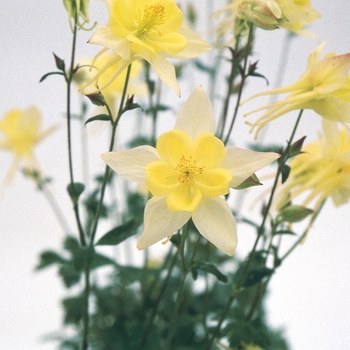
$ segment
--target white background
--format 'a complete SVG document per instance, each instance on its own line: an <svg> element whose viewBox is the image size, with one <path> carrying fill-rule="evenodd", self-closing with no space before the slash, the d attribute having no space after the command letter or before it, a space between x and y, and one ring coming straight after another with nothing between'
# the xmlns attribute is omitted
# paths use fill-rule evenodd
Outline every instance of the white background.
<svg viewBox="0 0 350 350"><path fill-rule="evenodd" d="M59 330L61 325L60 299L66 295L54 268L37 274L34 270L40 252L45 249L60 247L63 235L46 201L21 174L17 174L12 183L0 196L0 349L15 350L50 350L56 348L54 343L41 341L44 336ZM350 245L350 233L349 205L336 209L329 201L304 245L300 246L278 271L272 280L268 306L269 318L273 325L284 328L293 350L348 350L350 342L350 323L349 282L350 258L348 253ZM37 0L33 2L18 0L2 1L0 8L0 61L0 115L4 114L8 109L16 107L25 108L34 103L43 111L45 127L55 124L61 125L60 130L42 143L36 153L44 171L55 179L53 190L73 228L74 222L70 205L65 189L68 179L64 125L65 93L63 81L56 75L39 84L39 78L47 72L55 69L52 52L69 61L71 33L68 26L66 14L61 1ZM349 52L350 22L350 2L346 0L314 0L313 4L324 16L310 28L322 40L329 40L324 52L335 51L339 54ZM255 49L259 62L260 71L273 81L285 32L281 29L273 32L259 31L259 42ZM288 60L285 82L291 82L297 79L305 68L308 53L319 43L309 38L299 38L294 40ZM287 132L292 123L287 117L276 123L275 130L269 129L265 137L283 142L288 136ZM301 129L307 130L312 140L320 129L319 118L311 114L302 121ZM92 167L102 166L99 156L107 147L93 134L94 147L87 152L93 160ZM85 44L92 32L81 32L79 36L79 55L94 55L99 48ZM107 20L104 4L92 1L90 10L92 18L102 21ZM2 152L0 156L0 179L4 177L11 163L11 156ZM236 254L243 252L249 239L239 232L240 244ZM262 80L249 88L254 93L266 88ZM191 88L206 83L198 80ZM74 144L79 150L80 142L78 138ZM238 140L236 144L245 146ZM175 102L176 97L169 95Z"/></svg>

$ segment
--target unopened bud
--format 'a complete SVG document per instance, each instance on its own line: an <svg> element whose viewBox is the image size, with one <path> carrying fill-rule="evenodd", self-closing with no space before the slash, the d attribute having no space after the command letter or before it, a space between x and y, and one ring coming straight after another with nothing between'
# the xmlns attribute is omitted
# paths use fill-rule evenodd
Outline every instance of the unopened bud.
<svg viewBox="0 0 350 350"><path fill-rule="evenodd" d="M271 30L275 29L284 22L285 18L281 9L277 2L274 0L238 0L236 4L236 11L237 17L253 23L256 26L266 30Z"/></svg>

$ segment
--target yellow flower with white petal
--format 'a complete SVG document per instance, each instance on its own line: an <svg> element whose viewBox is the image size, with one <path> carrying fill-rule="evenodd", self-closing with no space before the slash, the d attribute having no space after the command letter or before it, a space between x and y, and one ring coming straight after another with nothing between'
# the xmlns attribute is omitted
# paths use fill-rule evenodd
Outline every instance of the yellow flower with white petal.
<svg viewBox="0 0 350 350"><path fill-rule="evenodd" d="M23 168L27 170L32 170L40 168L34 154L34 149L38 143L52 132L56 128L52 127L43 131L41 129L41 113L36 107L32 106L25 109L13 109L8 111L0 122L0 131L3 135L3 137L0 141L0 149L14 153L14 161L6 177L7 182L11 180L14 175L14 173L21 162L23 163Z"/></svg>
<svg viewBox="0 0 350 350"><path fill-rule="evenodd" d="M282 199L279 204L280 208L284 203L290 199L294 200L298 196L307 194L303 202L304 206L308 206L310 202L315 201L315 212L319 208L322 202L330 196L336 206L348 203L350 196L350 134L348 129L344 125L339 129L336 122L324 121L323 124L324 134L316 141L303 148L302 153L294 158L290 165L291 169L290 176L282 188Z"/></svg>
<svg viewBox="0 0 350 350"><path fill-rule="evenodd" d="M297 34L311 36L315 36L304 28L321 17L321 14L315 9L311 5L311 0L276 0L280 7L286 19L281 25L281 27L286 29L292 33Z"/></svg>
<svg viewBox="0 0 350 350"><path fill-rule="evenodd" d="M166 58L186 59L195 57L209 50L211 46L200 38L192 31L183 25L183 15L174 0L112 0L109 4L110 17L108 26L99 26L89 42L90 43L105 46L97 55L96 58L110 50L113 52L113 56L93 79L91 83L99 79L100 75L111 66L118 64L116 71L104 85L98 84L101 91L110 83L132 62L139 59L143 59L150 63L162 81L180 96L180 90L176 78L174 66Z"/></svg>
<svg viewBox="0 0 350 350"><path fill-rule="evenodd" d="M278 94L290 93L285 99L263 106L244 115L246 116L264 110L268 110L254 123L247 122L247 124L252 126L252 130L256 129L256 135L266 124L279 117L293 110L309 109L313 110L325 119L338 122L350 122L350 53L339 55L332 53L328 54L322 60L320 57L324 44L320 44L309 56L307 70L298 81L288 86L259 93L246 100L242 104L250 100L259 96Z"/></svg>
<svg viewBox="0 0 350 350"><path fill-rule="evenodd" d="M178 113L174 129L160 135L155 148L150 146L142 146L128 150L109 152L102 155L103 160L115 171L120 175L139 184L145 184L153 196L147 203L144 216L144 230L138 242L138 248L143 249L173 234L191 219L201 234L223 252L229 255L234 253L237 242L235 221L230 208L222 196L228 194L230 188L235 188L255 172L278 158L279 154L257 152L234 147L225 147L221 140L214 136L215 128L215 120L212 110L212 105L203 88L199 87L193 91Z"/></svg>

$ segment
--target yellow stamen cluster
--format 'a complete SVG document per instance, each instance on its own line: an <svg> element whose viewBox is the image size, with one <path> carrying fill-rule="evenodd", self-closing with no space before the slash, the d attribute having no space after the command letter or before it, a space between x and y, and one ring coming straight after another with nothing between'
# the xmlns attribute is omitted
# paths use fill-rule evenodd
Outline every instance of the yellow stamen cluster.
<svg viewBox="0 0 350 350"><path fill-rule="evenodd" d="M165 10L164 6L158 3L157 3L153 5L147 5L145 6L143 16L140 13L139 16L140 20L136 20L136 24L137 23L139 28L138 31L141 34L154 30L158 32L160 34L156 27L165 23Z"/></svg>
<svg viewBox="0 0 350 350"><path fill-rule="evenodd" d="M178 181L183 184L189 184L196 175L201 174L203 173L204 167L198 167L195 160L193 160L191 156L189 158L185 158L185 156L182 156L175 170L179 171L180 175L179 173Z"/></svg>

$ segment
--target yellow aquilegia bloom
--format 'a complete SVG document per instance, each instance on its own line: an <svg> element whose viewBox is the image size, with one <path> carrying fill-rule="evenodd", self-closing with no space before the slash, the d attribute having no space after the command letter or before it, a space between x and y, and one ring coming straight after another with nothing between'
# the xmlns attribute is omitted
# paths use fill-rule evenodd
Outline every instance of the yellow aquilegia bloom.
<svg viewBox="0 0 350 350"><path fill-rule="evenodd" d="M41 113L36 107L32 106L25 109L13 109L8 111L0 121L0 132L3 136L0 140L0 149L14 153L14 161L6 177L7 181L11 180L18 166L21 162L24 169L29 170L38 169L38 164L34 154L34 149L38 143L54 130L54 127L41 131Z"/></svg>
<svg viewBox="0 0 350 350"><path fill-rule="evenodd" d="M230 255L234 253L237 242L235 221L230 208L222 196L228 194L229 188L233 188L239 185L256 171L278 158L279 154L256 152L233 147L225 147L221 140L214 136L215 122L211 103L203 88L199 87L193 91L177 115L175 129L171 130L160 135L156 147L144 146L122 151L109 152L102 155L103 160L115 171L127 179L146 186L153 196L147 203L144 216L144 230L138 242L138 248L143 249L173 234L178 230L191 218L201 234L223 252Z"/></svg>
<svg viewBox="0 0 350 350"><path fill-rule="evenodd" d="M286 29L292 33L297 34L304 35L313 36L313 34L304 28L306 27L321 17L321 14L315 9L311 5L311 0L276 0L280 7L286 19L281 25L281 27Z"/></svg>
<svg viewBox="0 0 350 350"><path fill-rule="evenodd" d="M337 207L349 201L350 195L350 134L348 129L344 126L339 129L336 123L324 121L324 134L316 141L303 148L303 153L295 157L291 163L291 172L287 181L282 188L282 199L279 206L283 206L289 199L293 200L300 195L304 197L303 205L307 206L310 202L315 201L315 210L317 210L323 201L330 196Z"/></svg>
<svg viewBox="0 0 350 350"><path fill-rule="evenodd" d="M247 123L252 126L252 130L256 130L256 134L268 123L277 118L293 110L311 109L324 118L332 121L341 122L350 122L350 53L341 55L337 55L333 53L329 54L322 59L320 57L324 44L320 44L309 56L307 70L298 81L288 86L259 93L246 100L244 103L259 96L290 93L285 99L263 106L248 113L245 116L264 110L267 110L255 123Z"/></svg>
<svg viewBox="0 0 350 350"><path fill-rule="evenodd" d="M193 32L183 25L183 15L174 0L111 0L109 4L110 17L108 26L99 26L89 42L90 43L105 46L98 56L109 50L113 51L113 56L94 78L92 82L96 80L101 91L110 83L132 62L139 59L143 59L150 63L162 81L180 96L180 90L176 78L174 66L166 58L172 58L185 59L195 57L209 50L211 46L200 38ZM106 84L100 85L97 80L101 74L110 67L118 63L117 69Z"/></svg>

